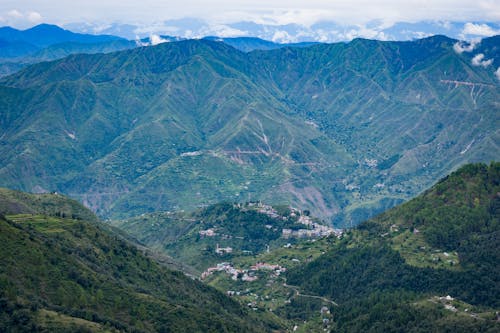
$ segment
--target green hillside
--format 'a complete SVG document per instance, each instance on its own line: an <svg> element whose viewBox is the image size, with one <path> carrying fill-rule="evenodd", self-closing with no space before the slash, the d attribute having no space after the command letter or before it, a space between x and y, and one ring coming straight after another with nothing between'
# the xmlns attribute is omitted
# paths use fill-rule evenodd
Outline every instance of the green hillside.
<svg viewBox="0 0 500 333"><path fill-rule="evenodd" d="M477 164L468 165L451 174L420 196L361 225L344 236L342 240L335 242L328 252L303 267L294 269L287 274L288 284L297 285L303 292L328 297L341 305L333 310L336 330L347 332L362 331L408 331L417 332L440 331L471 332L496 332L499 328L496 314L500 305L500 272L498 267L500 248L499 238L500 162L491 165ZM287 305L284 310L293 313L294 305Z"/></svg>
<svg viewBox="0 0 500 333"><path fill-rule="evenodd" d="M302 222L304 218L322 228L324 223L303 214L309 214L284 206L274 207L260 203L253 202L244 204L224 203L217 204L189 213L171 212L146 214L123 221L112 221L114 225L137 239L148 247L171 256L184 263L197 269L199 274L209 267L225 261L232 262L242 257L251 260L260 254L276 249L289 243L294 245L301 238L316 238L320 236L283 236L283 230L298 231L306 232L306 230L313 231L316 227L311 224L306 225ZM230 252L222 251L217 254L217 247L225 249L230 247ZM334 229L325 227L327 231L333 233Z"/></svg>
<svg viewBox="0 0 500 333"><path fill-rule="evenodd" d="M471 65L472 54L453 51L455 40L437 36L412 42L382 42L358 39L351 42L243 53L223 43L204 40L189 40L107 54L70 56L58 61L36 65L0 81L0 128L3 134L0 143L0 185L32 192L58 191L79 200L103 217L122 218L155 211L191 209L223 201L240 202L260 200L272 204L288 204L311 211L316 216L334 221L338 225L354 225L416 195L442 177L466 162L491 161L499 156L499 83L492 68ZM498 55L498 37L483 39L477 51L496 59Z"/></svg>
<svg viewBox="0 0 500 333"><path fill-rule="evenodd" d="M235 302L217 291L185 276L181 273L169 270L147 258L135 248L93 222L85 220L91 213L75 203L58 195L31 195L5 190L1 190L0 240L2 247L0 254L0 332L44 331L49 332L207 332L268 331L279 326L265 317L258 318Z"/></svg>

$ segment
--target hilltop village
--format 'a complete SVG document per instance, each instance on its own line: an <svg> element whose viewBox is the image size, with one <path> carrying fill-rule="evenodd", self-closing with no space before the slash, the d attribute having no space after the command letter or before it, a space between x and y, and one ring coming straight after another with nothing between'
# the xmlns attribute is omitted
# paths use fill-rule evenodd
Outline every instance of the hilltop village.
<svg viewBox="0 0 500 333"><path fill-rule="evenodd" d="M282 228L278 231L274 225L270 224L265 225L265 229L270 229L280 233L280 238L285 239L316 239L324 237L333 236L340 238L343 234L343 230L334 228L321 224L310 217L308 213L292 207L290 207L286 215L279 214L277 210L271 206L260 203L234 204L240 209L255 210L259 213L267 215L273 219L282 220L291 220L295 222L295 226L302 224L303 228ZM230 262L224 261L208 268L201 274L201 279L205 279L217 272L224 272L230 276L233 281L240 280L244 282L252 282L258 280L258 271L265 271L277 277L286 271L285 267L275 264L259 261L252 265L247 269L237 268ZM219 236L222 240L226 239L230 239L234 236L218 233L217 227L199 230L199 237L214 237ZM218 242L214 250L217 255L223 256L229 254L233 254L236 250L229 246L221 247ZM247 255L252 254L251 251L242 250L240 254ZM292 247L292 243L288 243L282 246L287 249ZM269 246L266 246L266 252L269 252Z"/></svg>

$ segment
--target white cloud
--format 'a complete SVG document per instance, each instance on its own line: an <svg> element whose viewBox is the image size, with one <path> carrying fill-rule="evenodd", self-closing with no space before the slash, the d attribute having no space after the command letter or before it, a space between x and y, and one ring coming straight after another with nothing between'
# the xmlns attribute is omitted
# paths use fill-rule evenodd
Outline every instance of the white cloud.
<svg viewBox="0 0 500 333"><path fill-rule="evenodd" d="M464 35L484 36L487 37L495 35L500 34L500 30L494 30L493 28L486 24L478 24L470 23L470 22L465 24L462 33Z"/></svg>
<svg viewBox="0 0 500 333"><path fill-rule="evenodd" d="M156 34L150 34L149 39L149 41L142 42L137 36L135 41L138 46L153 46L158 45L164 43L170 42L169 40L162 37Z"/></svg>
<svg viewBox="0 0 500 333"><path fill-rule="evenodd" d="M434 34L430 33L421 31L414 31L406 30L401 32L404 33L408 35L412 36L417 39L421 39L432 36Z"/></svg>
<svg viewBox="0 0 500 333"><path fill-rule="evenodd" d="M248 32L225 25L221 24L213 24L215 25L210 25L201 30L199 34L201 38L202 37L210 35L221 37L237 37L246 36L249 34Z"/></svg>
<svg viewBox="0 0 500 333"><path fill-rule="evenodd" d="M8 11L7 10L6 14L1 21L5 22L8 25L15 26L19 26L23 27L28 26L42 22L43 18L41 14L38 12L30 10L24 12L17 9L12 9Z"/></svg>
<svg viewBox="0 0 500 333"><path fill-rule="evenodd" d="M329 32L322 29L319 29L315 31L313 35L314 36L313 39L318 41L321 42L327 42L330 40L330 36ZM306 35L305 32L304 35Z"/></svg>
<svg viewBox="0 0 500 333"><path fill-rule="evenodd" d="M454 51L459 54L463 53L464 52L472 52L475 48L480 42L480 40L473 40L469 42L456 42L453 46Z"/></svg>
<svg viewBox="0 0 500 333"><path fill-rule="evenodd" d="M280 43L291 43L296 42L296 39L293 37L287 32L283 30L278 30L274 32L274 34L271 39L273 42Z"/></svg>
<svg viewBox="0 0 500 333"><path fill-rule="evenodd" d="M158 35L154 34L153 33L150 37L150 42L152 46L160 44L167 42L169 41L165 39Z"/></svg>
<svg viewBox="0 0 500 333"><path fill-rule="evenodd" d="M33 23L38 23L42 21L42 17L40 13L33 11L29 12L27 15L28 22L29 21Z"/></svg>
<svg viewBox="0 0 500 333"><path fill-rule="evenodd" d="M110 23L106 24L98 24L95 26L91 27L93 32L93 33L98 34L105 30L110 29L112 26L112 24L108 24Z"/></svg>
<svg viewBox="0 0 500 333"><path fill-rule="evenodd" d="M449 21L436 21L436 23L437 25L442 27L447 30L450 30L452 27L452 23Z"/></svg>
<svg viewBox="0 0 500 333"><path fill-rule="evenodd" d="M500 68L499 66L495 72L495 74L498 80L500 80Z"/></svg>
<svg viewBox="0 0 500 333"><path fill-rule="evenodd" d="M19 11L16 9L12 9L14 10L11 10L6 14L12 18L17 19L23 18L24 15Z"/></svg>
<svg viewBox="0 0 500 333"><path fill-rule="evenodd" d="M364 26L359 26L358 28L349 30L349 31L343 33L342 35L344 40L351 40L355 38L365 38L370 39L387 40L391 39L384 32L377 29L372 28L368 28Z"/></svg>
<svg viewBox="0 0 500 333"><path fill-rule="evenodd" d="M478 54L472 58L472 65L476 66L480 66L487 67L493 63L493 59L485 60L483 60L485 56L481 53Z"/></svg>
<svg viewBox="0 0 500 333"><path fill-rule="evenodd" d="M134 30L134 33L139 35L144 34L174 34L180 31L179 27L173 26L165 25L162 23L153 23L146 25L142 25L138 27Z"/></svg>

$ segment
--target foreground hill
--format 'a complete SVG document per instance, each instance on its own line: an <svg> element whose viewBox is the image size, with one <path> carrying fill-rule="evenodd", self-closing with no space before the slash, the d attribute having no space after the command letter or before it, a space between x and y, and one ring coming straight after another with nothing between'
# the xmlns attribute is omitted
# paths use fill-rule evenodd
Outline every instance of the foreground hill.
<svg viewBox="0 0 500 333"><path fill-rule="evenodd" d="M5 186L37 192L58 191L78 199L104 217L128 217L146 212L193 208L222 201L244 201L261 200L270 204L288 203L339 224L353 225L415 195L464 162L495 160L498 156L500 86L492 66L473 63L473 56L482 52L490 59L498 59L498 37L486 38L473 53L457 53L454 47L457 41L440 36L410 42L383 42L357 39L349 43L319 44L304 48L291 48L243 53L223 43L205 40L188 40L108 54L71 56L56 62L39 64L2 80L0 84L0 127L3 134L0 143L0 183Z"/></svg>
<svg viewBox="0 0 500 333"><path fill-rule="evenodd" d="M32 195L6 190L0 190L0 240L2 247L0 254L0 331L65 331L70 332L79 331L192 332L268 331L267 325L232 300L212 289L179 273L167 269L142 255L138 250L94 223L95 217L78 203L58 195Z"/></svg>
<svg viewBox="0 0 500 333"><path fill-rule="evenodd" d="M340 306L335 308L333 314L338 331L413 331L497 332L499 328L497 313L500 306L500 271L498 265L500 261L500 163L493 163L488 166L481 164L468 165L447 177L419 197L361 225L332 246L328 252L301 268L297 268L287 273L288 283L300 287L301 291L334 299ZM290 304L284 307L289 314L296 307L306 310L307 306Z"/></svg>

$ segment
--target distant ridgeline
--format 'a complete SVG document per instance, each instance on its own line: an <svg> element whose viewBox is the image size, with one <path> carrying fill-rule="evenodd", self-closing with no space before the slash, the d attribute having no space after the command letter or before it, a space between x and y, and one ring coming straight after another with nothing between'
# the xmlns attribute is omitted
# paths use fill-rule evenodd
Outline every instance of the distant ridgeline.
<svg viewBox="0 0 500 333"><path fill-rule="evenodd" d="M187 277L181 273L172 271L147 258L133 246L127 243L115 234L99 225L91 212L76 202L56 194L34 195L0 189L0 332L7 332L236 332L265 332L282 328L281 324L268 318L265 314L258 317L221 293Z"/></svg>
<svg viewBox="0 0 500 333"><path fill-rule="evenodd" d="M186 40L104 54L78 54L55 61L36 64L0 80L0 185L36 193L57 191L77 199L102 217L119 219L156 211L191 210L224 201L235 202L263 201L269 204L285 204L311 211L313 216L332 221L338 226L352 226L416 195L453 170L467 162L488 162L498 158L500 82L490 61L478 62L477 55L500 64L500 36L485 38L470 52L462 52L457 41L440 35L410 42L387 42L359 39L349 42L242 52L223 42L207 40Z"/></svg>
<svg viewBox="0 0 500 333"><path fill-rule="evenodd" d="M63 58L71 54L86 53L105 53L133 48L136 47L136 43L119 37L108 35L95 35L74 33L54 25L45 24L41 24L26 30L19 30L9 27L0 27L0 76L8 75L18 71L23 68L35 63Z"/></svg>

